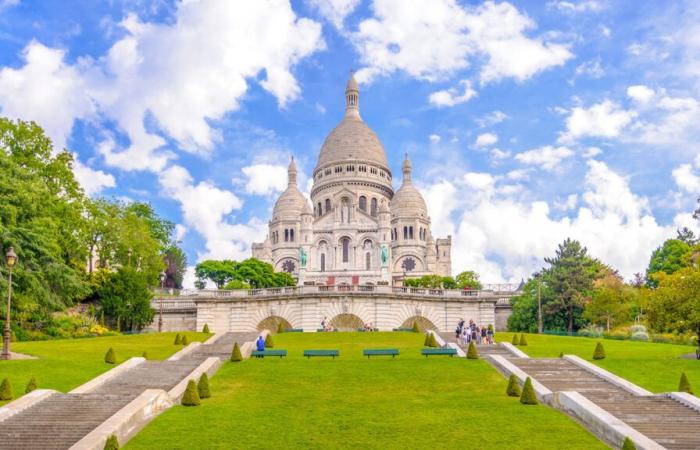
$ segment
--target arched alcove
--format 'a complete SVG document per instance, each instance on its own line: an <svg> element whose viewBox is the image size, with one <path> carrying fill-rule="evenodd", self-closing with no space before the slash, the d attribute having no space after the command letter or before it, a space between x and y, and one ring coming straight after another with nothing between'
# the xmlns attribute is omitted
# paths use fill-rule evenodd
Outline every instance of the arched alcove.
<svg viewBox="0 0 700 450"><path fill-rule="evenodd" d="M280 323L282 323L284 329L288 329L293 328L290 322L282 317L278 316L269 316L260 322L259 322L256 328L259 331L267 330L273 332L277 332Z"/></svg>
<svg viewBox="0 0 700 450"><path fill-rule="evenodd" d="M330 324L333 328L339 331L356 331L360 328L364 326L364 322L357 315L351 314L339 314L331 319Z"/></svg>
<svg viewBox="0 0 700 450"><path fill-rule="evenodd" d="M412 328L414 323L417 323L420 330L423 331L430 330L434 331L438 331L438 327L435 324L425 317L416 315L409 318L405 320L401 326L401 328Z"/></svg>

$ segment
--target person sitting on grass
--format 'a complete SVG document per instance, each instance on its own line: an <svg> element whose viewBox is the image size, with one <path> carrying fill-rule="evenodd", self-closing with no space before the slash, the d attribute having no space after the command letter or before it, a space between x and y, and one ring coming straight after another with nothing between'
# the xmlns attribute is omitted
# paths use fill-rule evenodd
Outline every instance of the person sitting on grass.
<svg viewBox="0 0 700 450"><path fill-rule="evenodd" d="M264 351L265 349L265 341L261 334L257 339L256 343L256 347L257 351Z"/></svg>

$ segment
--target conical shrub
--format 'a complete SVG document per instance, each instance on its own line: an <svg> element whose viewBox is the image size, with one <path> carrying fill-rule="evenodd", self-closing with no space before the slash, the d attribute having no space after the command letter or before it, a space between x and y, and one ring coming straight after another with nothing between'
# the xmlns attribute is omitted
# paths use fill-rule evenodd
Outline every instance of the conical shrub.
<svg viewBox="0 0 700 450"><path fill-rule="evenodd" d="M265 339L265 348L274 348L274 342L271 334L267 334L266 338Z"/></svg>
<svg viewBox="0 0 700 450"><path fill-rule="evenodd" d="M430 339L432 334L430 333L426 333L424 341L424 347L430 347Z"/></svg>
<svg viewBox="0 0 700 450"><path fill-rule="evenodd" d="M0 385L0 401L5 401L14 399L13 398L12 391L10 382L8 378L5 378Z"/></svg>
<svg viewBox="0 0 700 450"><path fill-rule="evenodd" d="M684 392L688 393L692 395L693 393L692 388L687 377L685 372L684 371L681 375L678 389L680 392Z"/></svg>
<svg viewBox="0 0 700 450"><path fill-rule="evenodd" d="M116 355L113 349L113 348L110 347L105 355L104 359L105 363L111 364L115 364L116 362Z"/></svg>
<svg viewBox="0 0 700 450"><path fill-rule="evenodd" d="M528 346L525 334L521 334L519 342L520 347L521 346Z"/></svg>
<svg viewBox="0 0 700 450"><path fill-rule="evenodd" d="M235 342L233 347L231 356L230 361L235 362L239 362L243 360L242 354L239 346L237 342Z"/></svg>
<svg viewBox="0 0 700 450"><path fill-rule="evenodd" d="M189 341L186 335L183 335L182 339L181 340L181 345L185 346L189 345Z"/></svg>
<svg viewBox="0 0 700 450"><path fill-rule="evenodd" d="M183 395L181 402L182 406L199 406L201 403L198 391L197 386L194 380L189 380L187 387Z"/></svg>
<svg viewBox="0 0 700 450"><path fill-rule="evenodd" d="M563 350L561 353L560 351L559 358L563 358L564 356Z"/></svg>
<svg viewBox="0 0 700 450"><path fill-rule="evenodd" d="M104 449L105 450L117 450L120 448L118 440L116 436L114 435L110 435L105 444Z"/></svg>
<svg viewBox="0 0 700 450"><path fill-rule="evenodd" d="M210 398L211 396L209 386L208 376L206 372L201 376L197 385L198 392L200 399Z"/></svg>
<svg viewBox="0 0 700 450"><path fill-rule="evenodd" d="M25 394L37 389L37 383L35 377L32 377L28 383L25 389Z"/></svg>
<svg viewBox="0 0 700 450"><path fill-rule="evenodd" d="M629 437L625 437L621 449L624 450L636 450L636 446L635 445Z"/></svg>
<svg viewBox="0 0 700 450"><path fill-rule="evenodd" d="M285 328L282 322L279 322L277 328L277 332L278 334L283 333L285 332Z"/></svg>
<svg viewBox="0 0 700 450"><path fill-rule="evenodd" d="M467 354L467 358L470 359L477 359L479 358L477 349L475 344L474 341L471 341L468 348Z"/></svg>
<svg viewBox="0 0 700 450"><path fill-rule="evenodd" d="M538 403L534 389L530 377L527 377L523 387L522 392L520 399L520 403L527 405L537 405Z"/></svg>
<svg viewBox="0 0 700 450"><path fill-rule="evenodd" d="M434 333L429 333L429 346L432 347L438 347L439 345L436 338Z"/></svg>
<svg viewBox="0 0 700 450"><path fill-rule="evenodd" d="M413 322L412 331L418 333L420 332L420 329L418 325L417 321L415 321Z"/></svg>
<svg viewBox="0 0 700 450"><path fill-rule="evenodd" d="M175 338L174 341L174 345L181 345L181 339L182 339L179 333L177 333Z"/></svg>
<svg viewBox="0 0 700 450"><path fill-rule="evenodd" d="M506 392L508 396L513 397L520 397L522 393L517 377L512 373L509 378L507 387Z"/></svg>
<svg viewBox="0 0 700 450"><path fill-rule="evenodd" d="M516 346L520 343L519 342L517 334L514 334L512 340L512 345Z"/></svg>
<svg viewBox="0 0 700 450"><path fill-rule="evenodd" d="M147 351L145 351L142 353L142 357L145 359L148 359L148 355Z"/></svg>
<svg viewBox="0 0 700 450"><path fill-rule="evenodd" d="M202 333L206 333L209 334L210 332L210 328L209 330L208 324L205 324L202 330Z"/></svg>
<svg viewBox="0 0 700 450"><path fill-rule="evenodd" d="M604 348L601 342L597 342L594 352L593 357L594 360L600 360L605 358L606 356Z"/></svg>

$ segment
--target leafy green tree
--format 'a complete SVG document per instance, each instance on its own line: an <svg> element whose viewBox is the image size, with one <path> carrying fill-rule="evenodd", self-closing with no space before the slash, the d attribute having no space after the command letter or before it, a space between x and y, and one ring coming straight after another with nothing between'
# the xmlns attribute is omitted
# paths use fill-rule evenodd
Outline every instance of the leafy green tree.
<svg viewBox="0 0 700 450"><path fill-rule="evenodd" d="M235 261L229 260L218 261L214 260L206 260L199 263L195 266L195 275L200 280L210 280L216 284L217 288L221 289L229 282L234 279L236 269L236 265Z"/></svg>
<svg viewBox="0 0 700 450"><path fill-rule="evenodd" d="M118 329L122 329L122 324L129 329L140 329L152 321L155 312L151 306L152 295L145 274L130 267L122 267L115 272L107 274L106 280L98 289L96 295L106 315L116 321Z"/></svg>
<svg viewBox="0 0 700 450"><path fill-rule="evenodd" d="M479 275L474 271L463 271L454 278L458 286L463 289L474 289L478 290L482 288L482 284L479 280Z"/></svg>
<svg viewBox="0 0 700 450"><path fill-rule="evenodd" d="M445 289L457 289L460 287L453 277L446 276L442 278L441 282L442 284L442 288Z"/></svg>
<svg viewBox="0 0 700 450"><path fill-rule="evenodd" d="M523 288L522 294L511 298L511 304L512 310L511 314L508 318L507 324L510 331L519 331L532 333L536 333L538 329L537 314L538 310L537 297L538 281L535 276L527 281ZM545 316L545 329L554 329L551 325ZM547 297L546 293L543 297ZM543 287L540 288L544 291Z"/></svg>
<svg viewBox="0 0 700 450"><path fill-rule="evenodd" d="M689 265L688 259L692 252L691 246L687 243L678 239L668 239L659 247L653 252L646 272L648 286L655 287L659 284L655 278L658 273L662 272L666 274L671 274Z"/></svg>
<svg viewBox="0 0 700 450"><path fill-rule="evenodd" d="M247 290L251 289L251 286L247 283L243 281L236 279L230 281L225 285L223 289L229 290L242 289Z"/></svg>
<svg viewBox="0 0 700 450"><path fill-rule="evenodd" d="M275 272L271 264L252 258L239 262L228 260L219 261L211 260L201 261L195 268L195 274L199 280L210 280L216 284L219 289L229 286L232 288L245 288L245 286L255 289L271 287L294 286L296 283L293 277L288 273L284 272Z"/></svg>
<svg viewBox="0 0 700 450"><path fill-rule="evenodd" d="M700 239L696 236L695 236L694 232L686 227L677 230L677 239L689 245L690 246L694 246L700 243Z"/></svg>
<svg viewBox="0 0 700 450"><path fill-rule="evenodd" d="M169 288L182 289L182 285L187 263L187 257L183 250L175 244L172 244L166 248L163 254L163 258L166 268L165 267L166 278L164 283L164 287Z"/></svg>
<svg viewBox="0 0 700 450"><path fill-rule="evenodd" d="M624 322L630 319L630 312L633 308L635 301L638 297L637 290L624 284L618 275L613 273L609 273L595 282L595 286L591 294L591 300L585 307L584 318L595 324L604 325L608 332L613 324Z"/></svg>

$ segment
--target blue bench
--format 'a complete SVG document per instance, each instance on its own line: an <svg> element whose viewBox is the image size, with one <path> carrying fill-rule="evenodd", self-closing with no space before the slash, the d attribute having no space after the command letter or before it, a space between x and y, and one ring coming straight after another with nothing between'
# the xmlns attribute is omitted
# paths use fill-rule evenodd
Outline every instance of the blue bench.
<svg viewBox="0 0 700 450"><path fill-rule="evenodd" d="M330 356L334 359L337 356L339 356L339 350L335 349L329 350L304 350L303 356L308 358L315 357L326 357Z"/></svg>
<svg viewBox="0 0 700 450"><path fill-rule="evenodd" d="M400 327L398 328L394 328L393 331L404 332L412 332L414 331L413 328L404 328Z"/></svg>
<svg viewBox="0 0 700 450"><path fill-rule="evenodd" d="M299 328L289 328L284 330L285 333L299 332L303 332L303 329Z"/></svg>
<svg viewBox="0 0 700 450"><path fill-rule="evenodd" d="M287 350L279 349L269 349L271 350L256 351L258 350L253 351L250 355L256 358L263 358L266 356L279 356L280 358L288 356L287 355Z"/></svg>
<svg viewBox="0 0 700 450"><path fill-rule="evenodd" d="M457 350L454 348L446 347L444 348L424 348L421 350L421 354L427 357L431 355L449 355L451 358L457 354Z"/></svg>
<svg viewBox="0 0 700 450"><path fill-rule="evenodd" d="M392 359L399 354L399 350L391 348L392 349L363 349L363 356L367 356L369 360L370 356L392 356Z"/></svg>

